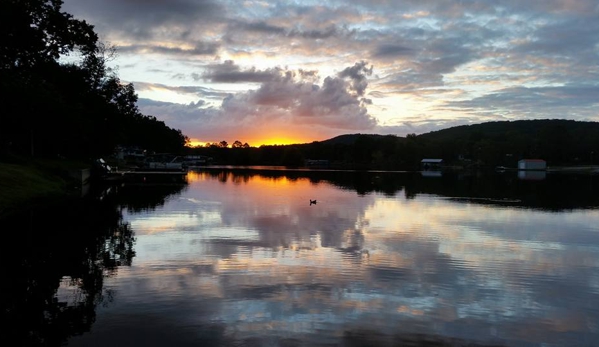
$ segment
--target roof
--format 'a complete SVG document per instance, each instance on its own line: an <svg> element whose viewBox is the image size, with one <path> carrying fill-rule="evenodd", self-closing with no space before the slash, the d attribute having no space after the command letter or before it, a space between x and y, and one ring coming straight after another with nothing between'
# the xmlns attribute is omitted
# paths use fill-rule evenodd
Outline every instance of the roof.
<svg viewBox="0 0 599 347"><path fill-rule="evenodd" d="M440 163L444 160L442 159L423 159L422 158L421 163Z"/></svg>

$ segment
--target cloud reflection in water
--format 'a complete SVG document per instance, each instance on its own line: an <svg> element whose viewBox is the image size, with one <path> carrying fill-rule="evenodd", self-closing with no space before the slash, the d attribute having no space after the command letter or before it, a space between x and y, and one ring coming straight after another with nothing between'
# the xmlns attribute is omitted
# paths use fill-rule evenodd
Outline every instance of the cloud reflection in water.
<svg viewBox="0 0 599 347"><path fill-rule="evenodd" d="M325 181L314 182L307 178L268 177L259 175L237 176L230 172L213 173L190 173L190 187L156 211L125 214L137 236L136 255L133 266L108 281L117 291L120 304L105 310L106 317L117 317L128 312L161 315L181 326L215 329L222 339L242 340L297 339L301 341L333 342L364 335L384 346L403 336L439 336L489 344L512 345L534 345L542 342L557 346L563 341L584 344L599 338L599 310L595 303L599 302L599 214L597 210L554 212L466 203L431 195L418 195L407 200L401 193L393 195L376 193L362 194L340 189ZM318 199L318 205L309 205L309 199Z"/></svg>

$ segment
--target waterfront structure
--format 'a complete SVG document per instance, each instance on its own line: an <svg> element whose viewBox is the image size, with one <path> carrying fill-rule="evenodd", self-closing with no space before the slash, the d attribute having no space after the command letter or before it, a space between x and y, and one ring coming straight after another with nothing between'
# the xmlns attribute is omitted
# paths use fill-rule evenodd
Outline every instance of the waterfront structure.
<svg viewBox="0 0 599 347"><path fill-rule="evenodd" d="M441 167L443 163L443 159L422 159L421 162L421 166L423 170L436 170L441 169Z"/></svg>
<svg viewBox="0 0 599 347"><path fill-rule="evenodd" d="M523 159L518 161L518 170L545 170L547 169L547 165L545 160L539 159Z"/></svg>

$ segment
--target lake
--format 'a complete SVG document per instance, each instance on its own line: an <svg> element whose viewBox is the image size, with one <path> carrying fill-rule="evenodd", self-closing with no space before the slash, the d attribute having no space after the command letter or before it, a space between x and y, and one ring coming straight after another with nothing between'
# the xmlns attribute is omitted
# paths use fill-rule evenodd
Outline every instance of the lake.
<svg viewBox="0 0 599 347"><path fill-rule="evenodd" d="M599 345L599 176L550 173L507 172L494 174L471 174L428 172L359 172L282 170L278 168L206 168L190 171L184 183L153 182L133 183L95 188L81 200L33 209L0 221L4 245L2 253L3 280L2 307L8 322L3 338L20 340L22 345L67 346L595 346Z"/></svg>

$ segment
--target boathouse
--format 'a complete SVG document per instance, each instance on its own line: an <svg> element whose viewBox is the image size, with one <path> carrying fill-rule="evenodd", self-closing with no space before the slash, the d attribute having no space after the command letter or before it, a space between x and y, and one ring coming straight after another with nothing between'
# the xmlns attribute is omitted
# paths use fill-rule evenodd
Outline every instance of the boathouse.
<svg viewBox="0 0 599 347"><path fill-rule="evenodd" d="M518 170L545 170L547 169L547 165L545 160L539 159L523 159L518 161Z"/></svg>
<svg viewBox="0 0 599 347"><path fill-rule="evenodd" d="M422 159L421 162L421 166L423 170L440 170L443 163L443 159Z"/></svg>

